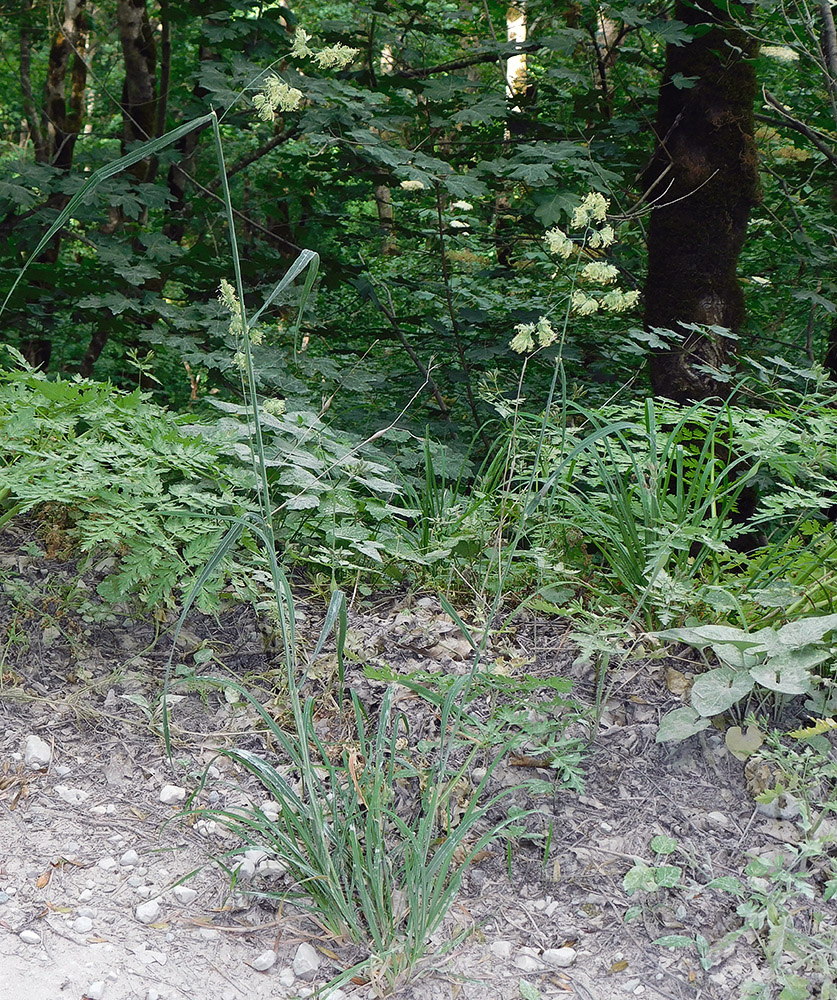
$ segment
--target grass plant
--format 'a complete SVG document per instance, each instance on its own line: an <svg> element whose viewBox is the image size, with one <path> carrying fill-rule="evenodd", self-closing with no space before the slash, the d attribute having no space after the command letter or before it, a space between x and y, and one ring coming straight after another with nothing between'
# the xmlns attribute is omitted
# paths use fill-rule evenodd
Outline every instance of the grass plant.
<svg viewBox="0 0 837 1000"><path fill-rule="evenodd" d="M484 798L494 765L489 766L453 822L452 797L461 789L477 750L459 754L458 730L473 674L460 678L442 699L438 758L429 773L418 770L402 751L403 716L393 711L394 688L389 688L374 722L353 693L348 702L349 739L339 746L325 746L314 724L313 699L301 694L305 676L298 665L293 593L279 561L260 401L252 350L260 313L295 279L307 271L293 341L317 273L318 254L305 250L248 320L232 207L217 116L211 113L136 148L132 153L95 172L66 205L31 256L32 261L71 215L75 205L94 187L147 156L154 155L194 129L209 126L214 135L236 285L222 285L221 295L240 348L236 358L249 411L249 442L257 505L240 517L228 518L229 528L199 573L183 604L174 640L206 584L217 574L245 531L260 541L272 581L271 616L281 640L293 729L283 730L245 688L233 681L207 677L189 680L235 690L255 708L281 755L276 762L238 748L223 753L246 769L278 806L277 818L268 818L262 810L193 810L193 814L211 816L241 837L244 845L257 844L281 861L289 880L288 886L263 891L273 897L290 898L308 910L334 935L362 946L366 953L361 962L339 975L332 986L364 972L382 993L392 990L416 969L452 903L468 863L519 818L514 812L498 823L488 816L512 789ZM333 628L337 629L338 685L343 686L342 658L346 627L345 597L334 592L314 655L318 654ZM417 807L404 815L396 805L396 788L405 781L418 787ZM167 748L172 748L168 703L164 703L163 732ZM25 266L8 295L24 276ZM169 688L170 660L164 700Z"/></svg>

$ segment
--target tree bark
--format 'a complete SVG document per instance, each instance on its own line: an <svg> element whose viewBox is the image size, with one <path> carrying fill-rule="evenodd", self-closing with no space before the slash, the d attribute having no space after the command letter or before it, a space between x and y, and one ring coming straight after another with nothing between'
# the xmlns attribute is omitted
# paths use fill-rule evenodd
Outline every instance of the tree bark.
<svg viewBox="0 0 837 1000"><path fill-rule="evenodd" d="M19 39L19 73L23 108L30 135L33 143L36 162L43 163L48 161L49 157L46 142L41 127L40 118L33 94L31 79L31 56L32 40L30 18L32 7L32 0L24 0L22 7L22 20Z"/></svg>
<svg viewBox="0 0 837 1000"><path fill-rule="evenodd" d="M124 154L131 143L146 141L155 136L157 101L156 70L157 52L145 0L117 0L117 17L125 67L125 77L122 94L123 128L122 145ZM147 158L130 169L138 180L143 181L149 178L155 169L153 158Z"/></svg>
<svg viewBox="0 0 837 1000"><path fill-rule="evenodd" d="M650 374L654 393L682 402L727 395L728 389L719 372L728 360L727 339L710 331L695 332L687 324L722 327L737 335L744 318L743 294L737 278L737 265L751 210L759 196L757 154L754 138L754 104L757 88L753 63L758 44L730 20L724 3L693 4L678 0L673 16L686 24L702 26L685 45L667 47L665 74L660 89L656 130L658 145L644 178L645 195L652 207L648 236L648 274L645 291L645 326L672 331L683 339L669 349L650 356Z"/></svg>
<svg viewBox="0 0 837 1000"><path fill-rule="evenodd" d="M84 111L87 69L85 60L86 38L86 23L85 0L65 0L64 19L60 30L55 36L50 51L45 92L44 110L46 119L47 157L53 166L66 171L72 164L75 143L80 130ZM67 71L72 56L73 60L69 96L67 92Z"/></svg>

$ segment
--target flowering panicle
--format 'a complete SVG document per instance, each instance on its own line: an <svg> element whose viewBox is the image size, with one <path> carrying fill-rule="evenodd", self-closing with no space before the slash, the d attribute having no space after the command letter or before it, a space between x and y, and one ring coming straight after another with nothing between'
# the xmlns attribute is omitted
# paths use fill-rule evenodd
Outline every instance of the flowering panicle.
<svg viewBox="0 0 837 1000"><path fill-rule="evenodd" d="M271 123L275 120L277 111L286 112L297 110L301 104L303 97L302 91L292 87L275 75L271 75L266 80L262 91L253 98L253 104L260 119Z"/></svg>
<svg viewBox="0 0 837 1000"><path fill-rule="evenodd" d="M340 43L323 49L313 57L315 61L321 69L333 68L342 69L352 62L360 50L346 46Z"/></svg>
<svg viewBox="0 0 837 1000"><path fill-rule="evenodd" d="M593 289L573 287L570 293L570 310L580 316L589 316L602 311L613 313L624 311L634 306L639 298L638 290L625 291L613 286L619 277L619 268L600 258L601 252L617 242L614 227L606 221L610 201L598 192L591 192L573 212L570 229L584 229L582 236L573 238L558 226L549 229L543 237L549 252L565 260L582 255L588 259L574 268L573 278ZM540 325L522 324L515 327L516 333L510 343L512 349L521 353L534 350L536 331L538 346L543 347L557 339L554 333L551 338L541 332Z"/></svg>
<svg viewBox="0 0 837 1000"><path fill-rule="evenodd" d="M265 412L275 417L279 417L285 414L286 410L286 401L283 399L270 398L263 401L262 406Z"/></svg>
<svg viewBox="0 0 837 1000"><path fill-rule="evenodd" d="M292 87L273 73L265 81L261 91L253 99L253 105L260 119L267 122L274 122L278 113L295 111L300 107L304 95L299 89ZM313 39L304 29L298 27L295 31L291 52L292 57L312 59L322 70L332 68L343 69L355 58L359 51L339 43L316 52L307 43Z"/></svg>
<svg viewBox="0 0 837 1000"><path fill-rule="evenodd" d="M291 51L291 56L299 58L310 58L314 56L314 51L306 44L313 38L303 28L297 27L295 31L293 45Z"/></svg>
<svg viewBox="0 0 837 1000"><path fill-rule="evenodd" d="M218 299L222 306L229 312L231 317L229 327L230 332L237 341L245 332L241 307L233 286L227 279L222 278L219 288ZM250 342L255 345L261 344L263 337L263 331L256 328L251 328L249 335ZM235 363L240 365L239 354L243 352L238 352L234 359Z"/></svg>
<svg viewBox="0 0 837 1000"><path fill-rule="evenodd" d="M540 348L547 348L557 340L557 333L551 325L547 317L541 316L537 323L519 324L515 327L516 334L510 343L511 349L518 353L527 353L535 349L535 337Z"/></svg>
<svg viewBox="0 0 837 1000"><path fill-rule="evenodd" d="M244 334L244 328L241 307L232 284L226 279L222 277L219 289L218 298L221 304L231 314L230 325L230 331L236 339Z"/></svg>
<svg viewBox="0 0 837 1000"><path fill-rule="evenodd" d="M598 192L590 192L579 207L575 209L571 225L572 229L581 229L588 225L591 221L602 222L606 221L610 201Z"/></svg>

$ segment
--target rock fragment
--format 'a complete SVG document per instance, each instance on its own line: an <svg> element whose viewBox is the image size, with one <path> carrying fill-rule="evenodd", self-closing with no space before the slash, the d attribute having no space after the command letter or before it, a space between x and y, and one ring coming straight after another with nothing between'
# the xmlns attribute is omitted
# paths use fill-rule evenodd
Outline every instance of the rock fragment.
<svg viewBox="0 0 837 1000"><path fill-rule="evenodd" d="M42 739L36 735L29 735L24 742L24 748L23 753L24 765L31 770L40 770L49 766L52 756L52 752L50 746Z"/></svg>
<svg viewBox="0 0 837 1000"><path fill-rule="evenodd" d="M312 978L314 974L320 965L320 958L317 952L310 944L303 942L298 948L293 960L293 970L295 975L300 978Z"/></svg>
<svg viewBox="0 0 837 1000"><path fill-rule="evenodd" d="M274 965L277 959L277 953L271 949L263 952L259 955L250 963L252 968L257 971L266 971Z"/></svg>
<svg viewBox="0 0 837 1000"><path fill-rule="evenodd" d="M136 919L143 924L149 924L155 922L160 915L161 909L158 900L148 900L138 905L135 910Z"/></svg>
<svg viewBox="0 0 837 1000"><path fill-rule="evenodd" d="M547 949L543 954L543 961L554 968L565 968L571 966L576 961L576 950L568 946L566 947Z"/></svg>

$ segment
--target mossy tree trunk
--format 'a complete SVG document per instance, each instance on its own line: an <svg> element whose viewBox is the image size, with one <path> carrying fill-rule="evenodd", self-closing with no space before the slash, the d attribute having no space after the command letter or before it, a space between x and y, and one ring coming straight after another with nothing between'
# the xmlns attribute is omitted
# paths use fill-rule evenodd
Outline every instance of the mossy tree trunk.
<svg viewBox="0 0 837 1000"><path fill-rule="evenodd" d="M682 402L728 395L728 385L719 374L727 363L729 339L716 333L691 331L685 324L722 327L738 334L744 318L743 294L737 278L737 263L745 237L750 212L760 193L754 136L754 105L757 89L753 60L758 44L730 20L724 3L694 4L677 0L674 18L697 28L687 44L667 47L665 72L660 90L656 130L658 145L644 178L646 197L652 208L648 234L648 275L645 291L646 327L670 330L683 337L668 350L654 352L650 358L650 374L654 393Z"/></svg>

